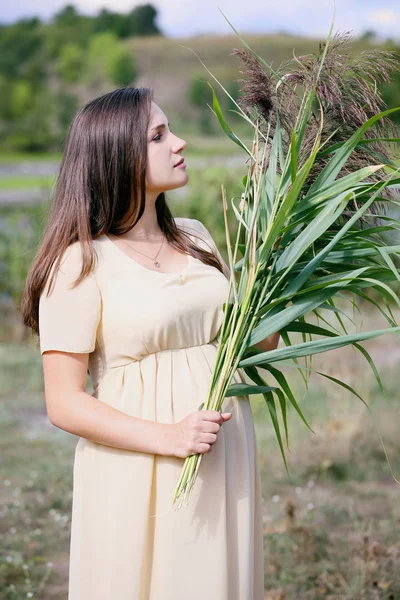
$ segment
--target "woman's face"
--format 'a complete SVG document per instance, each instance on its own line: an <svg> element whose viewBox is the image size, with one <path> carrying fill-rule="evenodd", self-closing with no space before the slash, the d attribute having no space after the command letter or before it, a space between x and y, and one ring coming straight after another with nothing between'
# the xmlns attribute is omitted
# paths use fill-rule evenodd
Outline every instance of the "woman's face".
<svg viewBox="0 0 400 600"><path fill-rule="evenodd" d="M182 152L187 145L186 141L176 136L170 131L167 118L158 105L152 102L149 127L148 130L148 151L146 171L146 188L147 192L154 193L158 196L162 192L184 186L188 181L188 177L185 166L175 167L176 163L182 159Z"/></svg>

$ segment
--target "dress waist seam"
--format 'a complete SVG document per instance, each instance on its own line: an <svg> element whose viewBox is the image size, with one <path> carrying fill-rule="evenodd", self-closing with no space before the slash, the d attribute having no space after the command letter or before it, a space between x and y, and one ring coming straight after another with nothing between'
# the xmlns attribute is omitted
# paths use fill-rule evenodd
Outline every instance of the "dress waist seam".
<svg viewBox="0 0 400 600"><path fill-rule="evenodd" d="M197 344L193 346L184 347L180 348L169 348L161 350L154 352L150 352L141 358L137 359L131 358L128 362L121 364L113 366L106 366L103 375L109 370L113 370L119 368L125 367L130 364L140 362L145 359L154 354L160 354L166 352L172 352L182 350L186 350L199 347L211 345L215 346L217 343L216 337L215 339L209 342L202 344Z"/></svg>

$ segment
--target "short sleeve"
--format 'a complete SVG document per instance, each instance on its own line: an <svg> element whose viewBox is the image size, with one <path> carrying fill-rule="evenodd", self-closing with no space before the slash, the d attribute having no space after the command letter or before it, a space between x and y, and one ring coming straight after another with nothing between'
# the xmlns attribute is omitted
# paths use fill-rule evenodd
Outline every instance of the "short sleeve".
<svg viewBox="0 0 400 600"><path fill-rule="evenodd" d="M206 242L212 252L217 256L221 263L223 267L223 271L226 278L230 281L230 270L227 264L224 260L211 234L202 222L196 219L190 219L195 225L197 230Z"/></svg>
<svg viewBox="0 0 400 600"><path fill-rule="evenodd" d="M72 289L72 284L80 274L82 263L82 255L80 241L70 244L66 251L53 281L51 292L47 295L50 280L54 269L54 264L39 300L39 326L40 348L41 355L45 350L58 350L67 352L88 353L94 351L96 343L96 335L101 313L101 298L99 289L93 272Z"/></svg>

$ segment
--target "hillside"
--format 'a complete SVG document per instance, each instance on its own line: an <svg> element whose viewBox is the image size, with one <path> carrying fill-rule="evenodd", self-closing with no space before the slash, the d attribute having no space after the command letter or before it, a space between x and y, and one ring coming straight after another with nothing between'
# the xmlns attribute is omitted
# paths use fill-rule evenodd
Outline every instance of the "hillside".
<svg viewBox="0 0 400 600"><path fill-rule="evenodd" d="M192 77L210 81L220 95L224 93L202 65L199 59L204 62L206 66L224 85L228 82L242 77L239 59L231 54L233 48L244 48L236 34L224 36L201 36L178 39L169 39L156 36L131 38L125 42L127 46L136 56L140 66L141 74L134 85L154 88L155 100L170 117L185 121L196 116L196 109L190 106L184 95ZM318 51L318 45L323 39L302 38L286 35L259 35L240 33L254 51L270 64L275 67L285 60L292 58L294 52L299 55ZM366 42L355 40L352 46L352 52L357 53L369 47Z"/></svg>

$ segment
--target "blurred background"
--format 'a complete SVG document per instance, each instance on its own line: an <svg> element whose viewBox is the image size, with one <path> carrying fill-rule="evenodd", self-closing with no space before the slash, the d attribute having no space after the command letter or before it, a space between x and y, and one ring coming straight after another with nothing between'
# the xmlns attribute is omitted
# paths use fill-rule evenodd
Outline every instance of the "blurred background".
<svg viewBox="0 0 400 600"><path fill-rule="evenodd" d="M66 4L57 0L45 0L34 6L31 2L20 0L1 7L0 22L0 535L0 599L67 599L73 455L78 438L51 425L46 416L41 355L32 336L21 324L19 307L27 272L39 243L51 201L68 126L75 112L88 100L123 85L152 86L155 100L167 115L173 132L189 142L185 151L189 184L166 195L174 215L200 219L210 230L223 254L227 258L220 186L226 187L228 200L242 192L241 179L247 173L246 156L223 133L210 107L213 98L207 80L213 84L231 128L250 142L251 132L233 111L233 105L201 63L214 74L236 100L239 94L239 59L230 53L242 44L225 19L222 11L251 47L274 66L296 55L318 52L318 44L326 39L333 16L333 3L290 0L278 6L255 0L245 3L201 1L138 3L125 0L89 0ZM287 455L292 481L288 480L262 396L250 396L258 442L263 491L266 600L353 598L363 600L400 598L400 485L393 479L380 434L395 476L400 480L400 403L398 383L400 352L397 336L386 336L365 344L379 371L385 392L360 352L349 348L316 356L311 366L356 388L372 412L358 399L329 380L312 374L308 391L295 369L286 371L314 434L289 410L290 451ZM335 31L353 33L352 54L373 48L400 52L400 10L395 0L336 1ZM373 313L367 304L355 306L347 327L368 330L387 326L377 307ZM379 90L389 107L400 106L400 75ZM392 119L400 123L400 111Z"/></svg>

